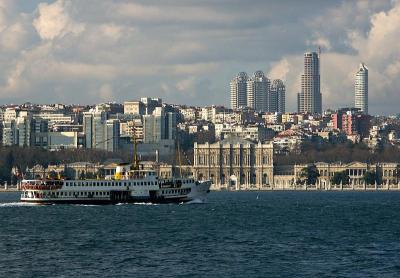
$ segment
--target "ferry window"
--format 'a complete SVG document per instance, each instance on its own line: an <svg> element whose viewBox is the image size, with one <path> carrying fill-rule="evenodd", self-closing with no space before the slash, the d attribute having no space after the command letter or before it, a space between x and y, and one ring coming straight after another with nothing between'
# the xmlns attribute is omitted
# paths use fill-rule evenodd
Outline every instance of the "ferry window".
<svg viewBox="0 0 400 278"><path fill-rule="evenodd" d="M141 182L142 187L143 186L143 182Z"/></svg>

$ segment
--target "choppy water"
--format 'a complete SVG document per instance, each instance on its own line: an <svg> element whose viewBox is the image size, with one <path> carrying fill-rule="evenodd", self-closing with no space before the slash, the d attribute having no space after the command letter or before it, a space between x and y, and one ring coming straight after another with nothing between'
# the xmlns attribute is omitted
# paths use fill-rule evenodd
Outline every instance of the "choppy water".
<svg viewBox="0 0 400 278"><path fill-rule="evenodd" d="M0 277L207 277L400 277L400 192L242 192L238 193L212 192L207 204L179 205L145 205L81 206L75 205L35 206L18 204L18 194L0 193Z"/></svg>

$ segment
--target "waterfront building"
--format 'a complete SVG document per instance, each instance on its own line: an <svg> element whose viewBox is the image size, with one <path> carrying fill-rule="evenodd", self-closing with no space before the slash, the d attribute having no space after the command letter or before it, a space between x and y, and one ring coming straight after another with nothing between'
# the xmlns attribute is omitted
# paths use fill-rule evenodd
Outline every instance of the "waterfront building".
<svg viewBox="0 0 400 278"><path fill-rule="evenodd" d="M273 185L273 143L255 143L249 140L234 137L230 137L219 142L211 144L207 143L203 144L194 143L194 164L193 171L195 176L199 179L211 179L213 189L226 189L235 190L271 188Z"/></svg>
<svg viewBox="0 0 400 278"><path fill-rule="evenodd" d="M361 62L359 69L356 74L355 83L355 107L359 109L360 109L361 113L368 114L368 69L363 62L362 64Z"/></svg>
<svg viewBox="0 0 400 278"><path fill-rule="evenodd" d="M230 83L231 104L231 108L233 109L237 109L248 106L247 105L247 83L248 77L247 73L243 72L240 72Z"/></svg>
<svg viewBox="0 0 400 278"><path fill-rule="evenodd" d="M274 112L285 113L285 98L286 88L282 80L278 79L277 79L272 82L269 95L269 102L268 100L269 106L268 111L270 112Z"/></svg>
<svg viewBox="0 0 400 278"><path fill-rule="evenodd" d="M248 79L247 84L247 106L253 109L258 112L263 112L268 111L268 106L269 106L268 102L270 89L270 80L266 77L262 71L256 71L252 77Z"/></svg>
<svg viewBox="0 0 400 278"><path fill-rule="evenodd" d="M314 113L322 114L322 97L320 89L320 68L319 55L315 52L308 52L304 54L304 72L301 77L301 91L298 95L298 113L309 113L316 114Z"/></svg>

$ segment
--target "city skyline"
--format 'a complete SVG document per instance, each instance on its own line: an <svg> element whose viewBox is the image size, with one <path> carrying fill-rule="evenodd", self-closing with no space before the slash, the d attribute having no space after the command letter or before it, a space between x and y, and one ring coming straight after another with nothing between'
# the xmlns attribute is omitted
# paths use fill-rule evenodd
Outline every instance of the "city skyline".
<svg viewBox="0 0 400 278"><path fill-rule="evenodd" d="M141 96L161 96L169 103L186 103L200 106L212 104L230 106L226 96L231 78L241 71L251 72L255 69L261 69L271 80L282 79L286 86L287 111L296 111L302 68L302 54L321 46L322 51L321 74L321 91L323 95L323 109L342 107L354 102L354 70L362 60L369 66L369 113L374 114L394 114L398 112L396 100L400 87L398 62L394 57L399 57L398 37L400 31L393 27L399 20L400 5L398 1L331 1L327 3L309 1L299 6L290 1L255 1L250 5L236 0L208 2L170 0L167 4L150 1L93 1L54 0L21 2L2 0L0 4L0 60L2 64L0 83L0 103L22 103L26 101L35 102L91 103L137 99ZM245 6L252 14L251 19L241 12ZM325 17L336 18L332 24L325 24Z"/></svg>

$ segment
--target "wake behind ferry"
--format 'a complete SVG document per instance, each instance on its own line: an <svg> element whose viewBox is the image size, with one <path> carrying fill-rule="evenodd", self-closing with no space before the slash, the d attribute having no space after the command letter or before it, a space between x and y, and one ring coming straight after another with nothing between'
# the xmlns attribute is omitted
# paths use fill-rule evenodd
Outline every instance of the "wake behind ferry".
<svg viewBox="0 0 400 278"><path fill-rule="evenodd" d="M199 181L192 178L182 178L160 179L154 170L140 169L136 166L129 164L121 164L116 167L115 175L110 175L106 176L102 179L82 180L52 179L26 179L22 180L21 189L21 201L26 202L44 204L66 203L77 204L105 204L128 203L142 202L159 203L178 203L194 201L204 202L211 185L211 181Z"/></svg>

